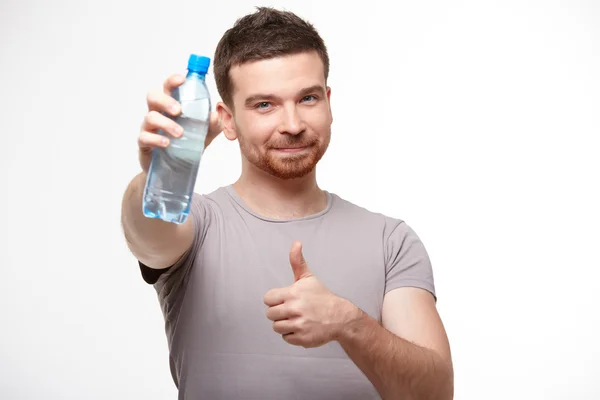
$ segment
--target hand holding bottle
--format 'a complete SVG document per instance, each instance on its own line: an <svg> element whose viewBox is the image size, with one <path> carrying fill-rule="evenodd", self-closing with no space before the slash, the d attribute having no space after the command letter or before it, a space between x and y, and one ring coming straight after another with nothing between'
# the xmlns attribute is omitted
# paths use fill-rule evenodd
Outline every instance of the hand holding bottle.
<svg viewBox="0 0 600 400"><path fill-rule="evenodd" d="M206 79L210 63L209 57L191 54L188 60L187 74L183 80L177 75L170 77L163 85L163 92L150 92L147 98L148 110L139 136L140 164L146 175L146 180L142 202L143 213L146 217L159 219L177 224L183 224L190 213L196 180L202 156L206 147L222 129L216 115L212 110L212 103Z"/></svg>
<svg viewBox="0 0 600 400"><path fill-rule="evenodd" d="M183 128L172 119L163 114L167 114L176 118L181 112L181 104L171 96L172 91L181 85L185 82L185 76L178 74L174 74L166 80L163 85L163 90L158 90L150 91L146 96L147 101L148 113L145 115L138 138L139 154L140 165L145 174L147 173L151 162L153 148L158 147L167 147L170 143L170 138L158 133L160 130L174 138L179 138L183 133ZM204 146L205 148L222 132L223 128L217 112L211 112L210 117L210 124Z"/></svg>

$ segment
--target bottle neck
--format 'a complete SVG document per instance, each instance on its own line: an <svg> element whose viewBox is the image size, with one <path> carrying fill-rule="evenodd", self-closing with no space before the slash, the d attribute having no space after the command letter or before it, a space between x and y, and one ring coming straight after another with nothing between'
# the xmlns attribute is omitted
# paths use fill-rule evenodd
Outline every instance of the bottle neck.
<svg viewBox="0 0 600 400"><path fill-rule="evenodd" d="M185 79L194 77L193 78L204 81L206 75L193 71L188 70L188 72L186 77L187 78Z"/></svg>

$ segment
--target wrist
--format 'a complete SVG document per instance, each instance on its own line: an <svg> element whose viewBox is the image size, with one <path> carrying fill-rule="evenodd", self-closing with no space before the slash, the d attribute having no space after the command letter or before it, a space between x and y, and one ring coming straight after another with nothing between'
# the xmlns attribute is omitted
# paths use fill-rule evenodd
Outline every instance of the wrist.
<svg viewBox="0 0 600 400"><path fill-rule="evenodd" d="M359 329L364 325L364 321L367 316L367 314L358 307L348 300L344 299L341 299L339 306L341 322L337 331L334 336L334 340L341 342L354 336Z"/></svg>

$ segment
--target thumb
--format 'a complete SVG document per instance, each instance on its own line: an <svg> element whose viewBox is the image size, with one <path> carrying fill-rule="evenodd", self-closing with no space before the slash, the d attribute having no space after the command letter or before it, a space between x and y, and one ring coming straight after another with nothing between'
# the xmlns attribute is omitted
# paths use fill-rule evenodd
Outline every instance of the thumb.
<svg viewBox="0 0 600 400"><path fill-rule="evenodd" d="M206 136L205 141L205 149L223 130L223 125L218 113L214 111L210 113L210 118L209 129Z"/></svg>
<svg viewBox="0 0 600 400"><path fill-rule="evenodd" d="M308 277L312 275L309 269L302 253L302 243L298 241L294 242L290 251L290 262L294 275L295 281L299 281L297 280Z"/></svg>

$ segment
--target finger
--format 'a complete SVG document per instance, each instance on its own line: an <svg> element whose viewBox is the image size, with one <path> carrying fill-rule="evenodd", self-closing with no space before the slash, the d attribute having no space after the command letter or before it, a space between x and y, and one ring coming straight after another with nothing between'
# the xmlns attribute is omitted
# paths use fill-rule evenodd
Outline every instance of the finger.
<svg viewBox="0 0 600 400"><path fill-rule="evenodd" d="M163 115L156 111L150 111L145 117L142 126L143 131L153 132L157 132L160 130L171 135L172 136L177 138L182 136L183 132L183 128L177 123L171 119Z"/></svg>
<svg viewBox="0 0 600 400"><path fill-rule="evenodd" d="M284 334L282 336L283 340L287 342L289 344L299 346L303 343L302 342L299 335L293 332L292 333Z"/></svg>
<svg viewBox="0 0 600 400"><path fill-rule="evenodd" d="M272 289L265 294L264 299L264 304L270 307L273 307L284 303L286 297L287 289L283 288L284 289Z"/></svg>
<svg viewBox="0 0 600 400"><path fill-rule="evenodd" d="M211 112L210 116L210 120L209 129L207 135L205 139L205 147L209 145L223 130L223 125L221 120L217 112Z"/></svg>
<svg viewBox="0 0 600 400"><path fill-rule="evenodd" d="M210 115L210 129L211 133L218 133L222 131L223 129L223 124L218 112L211 112Z"/></svg>
<svg viewBox="0 0 600 400"><path fill-rule="evenodd" d="M163 93L159 91L152 91L147 94L146 100L149 111L153 111L164 112L169 114L173 116L177 116L181 111L181 106L179 102L174 98L168 94Z"/></svg>
<svg viewBox="0 0 600 400"><path fill-rule="evenodd" d="M295 314L285 303L276 306L270 307L267 310L266 315L269 320L275 321L288 319L297 316L296 312Z"/></svg>
<svg viewBox="0 0 600 400"><path fill-rule="evenodd" d="M308 267L302 252L302 243L298 241L295 241L292 246L289 256L289 260L294 274L295 281L308 277L312 275Z"/></svg>
<svg viewBox="0 0 600 400"><path fill-rule="evenodd" d="M178 74L173 74L163 82L163 92L168 95L171 95L172 91L177 87L184 83L185 79L184 75Z"/></svg>
<svg viewBox="0 0 600 400"><path fill-rule="evenodd" d="M273 324L273 330L277 333L284 335L292 334L294 331L294 325L292 321L290 320L281 320L279 321L275 321Z"/></svg>
<svg viewBox="0 0 600 400"><path fill-rule="evenodd" d="M152 148L157 147L167 147L170 142L168 138L162 135L146 131L142 131L138 138L138 146L142 149Z"/></svg>

